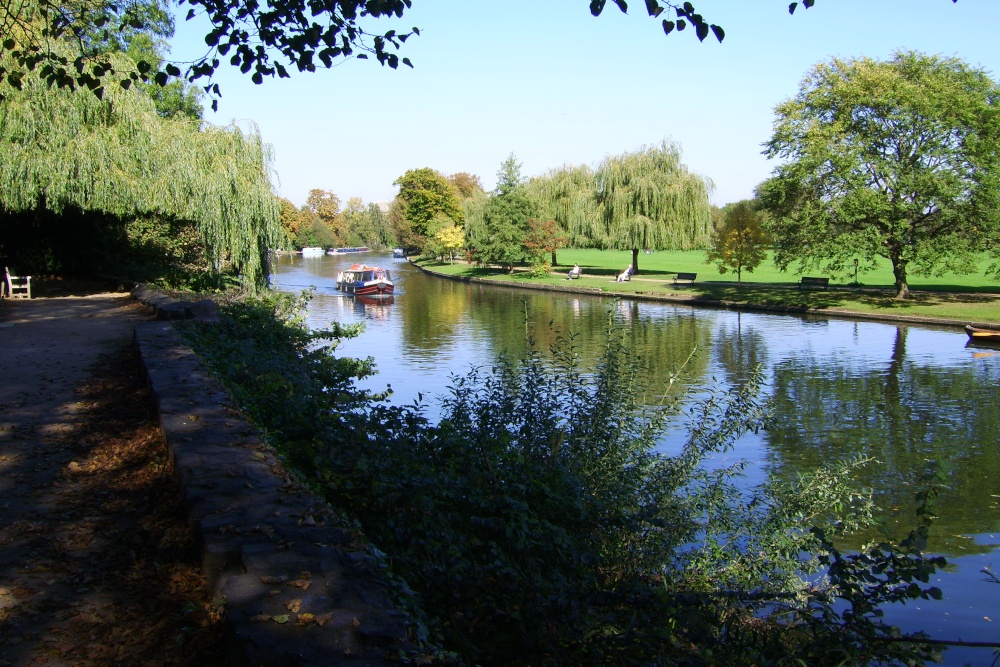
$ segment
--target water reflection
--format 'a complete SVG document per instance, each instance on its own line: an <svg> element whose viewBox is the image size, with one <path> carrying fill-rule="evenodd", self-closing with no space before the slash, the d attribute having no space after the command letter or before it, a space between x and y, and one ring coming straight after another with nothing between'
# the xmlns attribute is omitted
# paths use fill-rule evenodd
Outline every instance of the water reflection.
<svg viewBox="0 0 1000 667"><path fill-rule="evenodd" d="M820 464L864 454L879 460L859 474L859 482L877 491L880 508L909 527L918 477L929 459L942 460L949 472L949 486L938 502L932 548L946 554L956 567L942 584L949 601L909 606L892 615L945 637L987 640L995 638L988 618L1000 619L1000 600L977 572L990 563L1000 540L1000 453L997 446L1000 417L996 389L1000 382L1000 355L967 348L964 331L868 322L744 313L633 301L614 302L603 297L501 288L427 277L405 262L386 256L362 256L366 263L390 267L397 290L393 301L374 304L339 294L333 287L337 272L359 257L283 258L277 262L275 279L279 289L296 290L316 286L308 320L312 326L324 326L332 320L367 323L367 333L343 344L340 354L374 357L380 374L365 381L365 387L379 390L390 384L399 405L427 396L430 417L438 410L433 398L446 392L451 374L464 374L472 365L488 365L502 352L521 353L529 336L544 348L575 331L580 355L587 361L599 357L611 307L637 352L645 361L651 382L665 378L697 347L686 390L693 394L711 387L724 389L745 379L758 366L763 368L775 409L775 425L768 433L744 438L730 456L750 460L749 484L770 474L789 480ZM680 428L664 438L664 449L679 448ZM983 662L978 656L949 651L947 659ZM958 628L950 627L959 616L965 619Z"/></svg>

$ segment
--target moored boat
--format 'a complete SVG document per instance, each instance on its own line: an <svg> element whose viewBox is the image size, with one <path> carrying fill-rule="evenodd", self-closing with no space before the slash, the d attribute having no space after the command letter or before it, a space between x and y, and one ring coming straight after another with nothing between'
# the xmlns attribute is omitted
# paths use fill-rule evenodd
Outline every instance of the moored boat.
<svg viewBox="0 0 1000 667"><path fill-rule="evenodd" d="M970 325L966 325L965 330L969 338L970 343L978 344L982 344L994 346L1000 346L1000 330L986 329L974 327Z"/></svg>
<svg viewBox="0 0 1000 667"><path fill-rule="evenodd" d="M365 246L359 246L355 247L341 247L330 249L327 253L333 255L349 253L364 253L371 252L370 248Z"/></svg>
<svg viewBox="0 0 1000 667"><path fill-rule="evenodd" d="M348 269L342 271L337 275L336 288L341 291L359 296L376 297L389 296L393 294L394 286L389 273L386 269L362 264L354 264Z"/></svg>
<svg viewBox="0 0 1000 667"><path fill-rule="evenodd" d="M326 252L324 248L320 247L302 247L302 254L304 257L309 256L323 256Z"/></svg>
<svg viewBox="0 0 1000 667"><path fill-rule="evenodd" d="M404 249L398 247L393 249L393 258L406 258L406 253Z"/></svg>

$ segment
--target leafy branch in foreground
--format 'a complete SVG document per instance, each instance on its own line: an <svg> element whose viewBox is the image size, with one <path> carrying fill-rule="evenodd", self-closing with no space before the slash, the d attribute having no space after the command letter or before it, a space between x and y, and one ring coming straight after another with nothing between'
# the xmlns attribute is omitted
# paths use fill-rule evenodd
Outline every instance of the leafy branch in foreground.
<svg viewBox="0 0 1000 667"><path fill-rule="evenodd" d="M371 30L371 22L400 20L412 4L411 0L329 0L318 4L304 0L274 0L263 5L253 0L179 0L179 5L189 4L188 19L204 15L212 25L203 39L209 50L189 65L183 76L190 82L207 79L204 90L218 98L221 90L210 80L225 60L259 84L267 77L288 77L292 71L313 72L319 67L330 68L348 58L366 59L371 56L384 67L412 66L410 60L397 54L408 38L421 34L418 27ZM101 97L108 78L122 75L99 47L122 33L155 32L165 20L157 0L103 0L81 3L61 3L50 0L1 0L0 5L0 53L9 52L18 66L0 72L14 88L26 72L40 67L51 86L88 88ZM711 34L721 43L726 35L722 27L707 21L691 2L644 0L648 16L659 20L666 36L690 27L701 42ZM138 62L138 72L125 72L119 83L126 87L137 81L154 81L161 85L182 74L178 64L153 60ZM75 55L69 56L51 48L52 41L73 44ZM601 15L607 0L589 0L589 10L595 16ZM629 8L625 0L612 0L623 13ZM788 10L793 13L799 2L792 2ZM815 0L804 0L803 6L811 7Z"/></svg>
<svg viewBox="0 0 1000 667"><path fill-rule="evenodd" d="M419 594L427 620L417 635L457 653L471 664L921 664L931 653L917 635L911 643L879 641L898 632L880 619L877 604L936 596L935 589L919 585L942 562L919 553L931 515L925 511L913 538L897 545L888 541L855 554L841 554L831 537L869 526L873 522L871 497L850 488L847 474L864 459L820 468L787 485L772 481L749 489L740 480L742 464L719 468L706 458L730 449L743 434L766 426L767 407L760 397L760 378L694 403L669 391L682 384L665 377L647 386L647 366L628 349L622 327L610 314L603 355L595 368L583 367L575 335L566 335L551 351L538 350L454 377L437 426L427 423L419 406L396 408L351 387L351 376L371 372L370 362L336 359L319 348L290 309L292 301L238 303L225 309L220 328L202 327L192 339L272 441L336 508L357 520L371 541L387 554L394 572ZM658 448L665 429L680 417L688 422L686 442L677 455L666 455Z"/></svg>

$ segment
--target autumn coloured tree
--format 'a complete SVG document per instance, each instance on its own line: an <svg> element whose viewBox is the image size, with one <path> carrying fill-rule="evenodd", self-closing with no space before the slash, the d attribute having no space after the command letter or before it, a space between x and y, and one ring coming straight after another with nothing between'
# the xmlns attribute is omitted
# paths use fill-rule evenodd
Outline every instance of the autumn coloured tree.
<svg viewBox="0 0 1000 667"><path fill-rule="evenodd" d="M454 186L462 200L464 200L485 192L479 176L465 172L459 172L449 176L448 181Z"/></svg>
<svg viewBox="0 0 1000 667"><path fill-rule="evenodd" d="M285 198L278 198L279 214L279 221L286 240L281 246L287 248L292 246L294 240L298 235L300 230L305 224L309 222L311 216L307 215L303 210L295 206L293 202Z"/></svg>
<svg viewBox="0 0 1000 667"><path fill-rule="evenodd" d="M739 284L744 271L750 273L766 259L770 241L763 225L763 214L756 209L753 201L745 200L728 205L722 210L720 222L713 227L705 263L714 263L722 275L731 270L736 273Z"/></svg>
<svg viewBox="0 0 1000 667"><path fill-rule="evenodd" d="M463 230L456 226L450 226L439 230L434 234L434 239L441 251L442 255L453 261L455 256L464 246L465 242L465 238Z"/></svg>
<svg viewBox="0 0 1000 667"><path fill-rule="evenodd" d="M344 217L341 208L341 199L331 191L322 189L311 189L308 194L304 210L313 216L311 226L323 240L319 245L346 245L346 229ZM326 228L330 234L323 233L322 227Z"/></svg>
<svg viewBox="0 0 1000 667"><path fill-rule="evenodd" d="M828 273L845 274L859 257L862 271L876 267L879 260L888 261L893 269L897 299L909 296L908 275L933 275L945 271L965 273L975 270L983 250L1000 247L1000 87L987 72L957 59L903 51L884 61L862 58L847 60L836 58L813 67L803 80L797 95L777 106L773 136L766 145L766 155L781 160L772 177L758 188L758 196L773 214L774 262L783 269L796 262L802 271L816 267Z"/></svg>
<svg viewBox="0 0 1000 667"><path fill-rule="evenodd" d="M541 259L547 254L551 257L551 266L557 266L557 250L567 247L569 237L554 219L529 218L528 223L528 231L523 243L525 250L530 258Z"/></svg>
<svg viewBox="0 0 1000 667"><path fill-rule="evenodd" d="M394 219L396 236L410 248L422 248L428 237L447 224L439 223L431 225L434 220L444 218L454 225L460 225L465 221L458 191L442 174L430 168L421 168L408 171L393 183L400 188L396 198L398 205Z"/></svg>

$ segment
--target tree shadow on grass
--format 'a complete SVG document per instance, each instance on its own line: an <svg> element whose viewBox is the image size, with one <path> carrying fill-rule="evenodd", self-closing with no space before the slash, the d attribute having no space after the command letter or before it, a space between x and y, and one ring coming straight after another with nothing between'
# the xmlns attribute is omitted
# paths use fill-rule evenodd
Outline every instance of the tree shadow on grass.
<svg viewBox="0 0 1000 667"><path fill-rule="evenodd" d="M993 293L966 293L935 291L913 291L908 299L896 299L893 290L859 289L791 289L786 286L750 286L697 284L691 287L695 301L734 304L757 305L794 311L833 309L859 304L868 308L900 313L917 308L952 305L986 305L1000 303L1000 295Z"/></svg>

